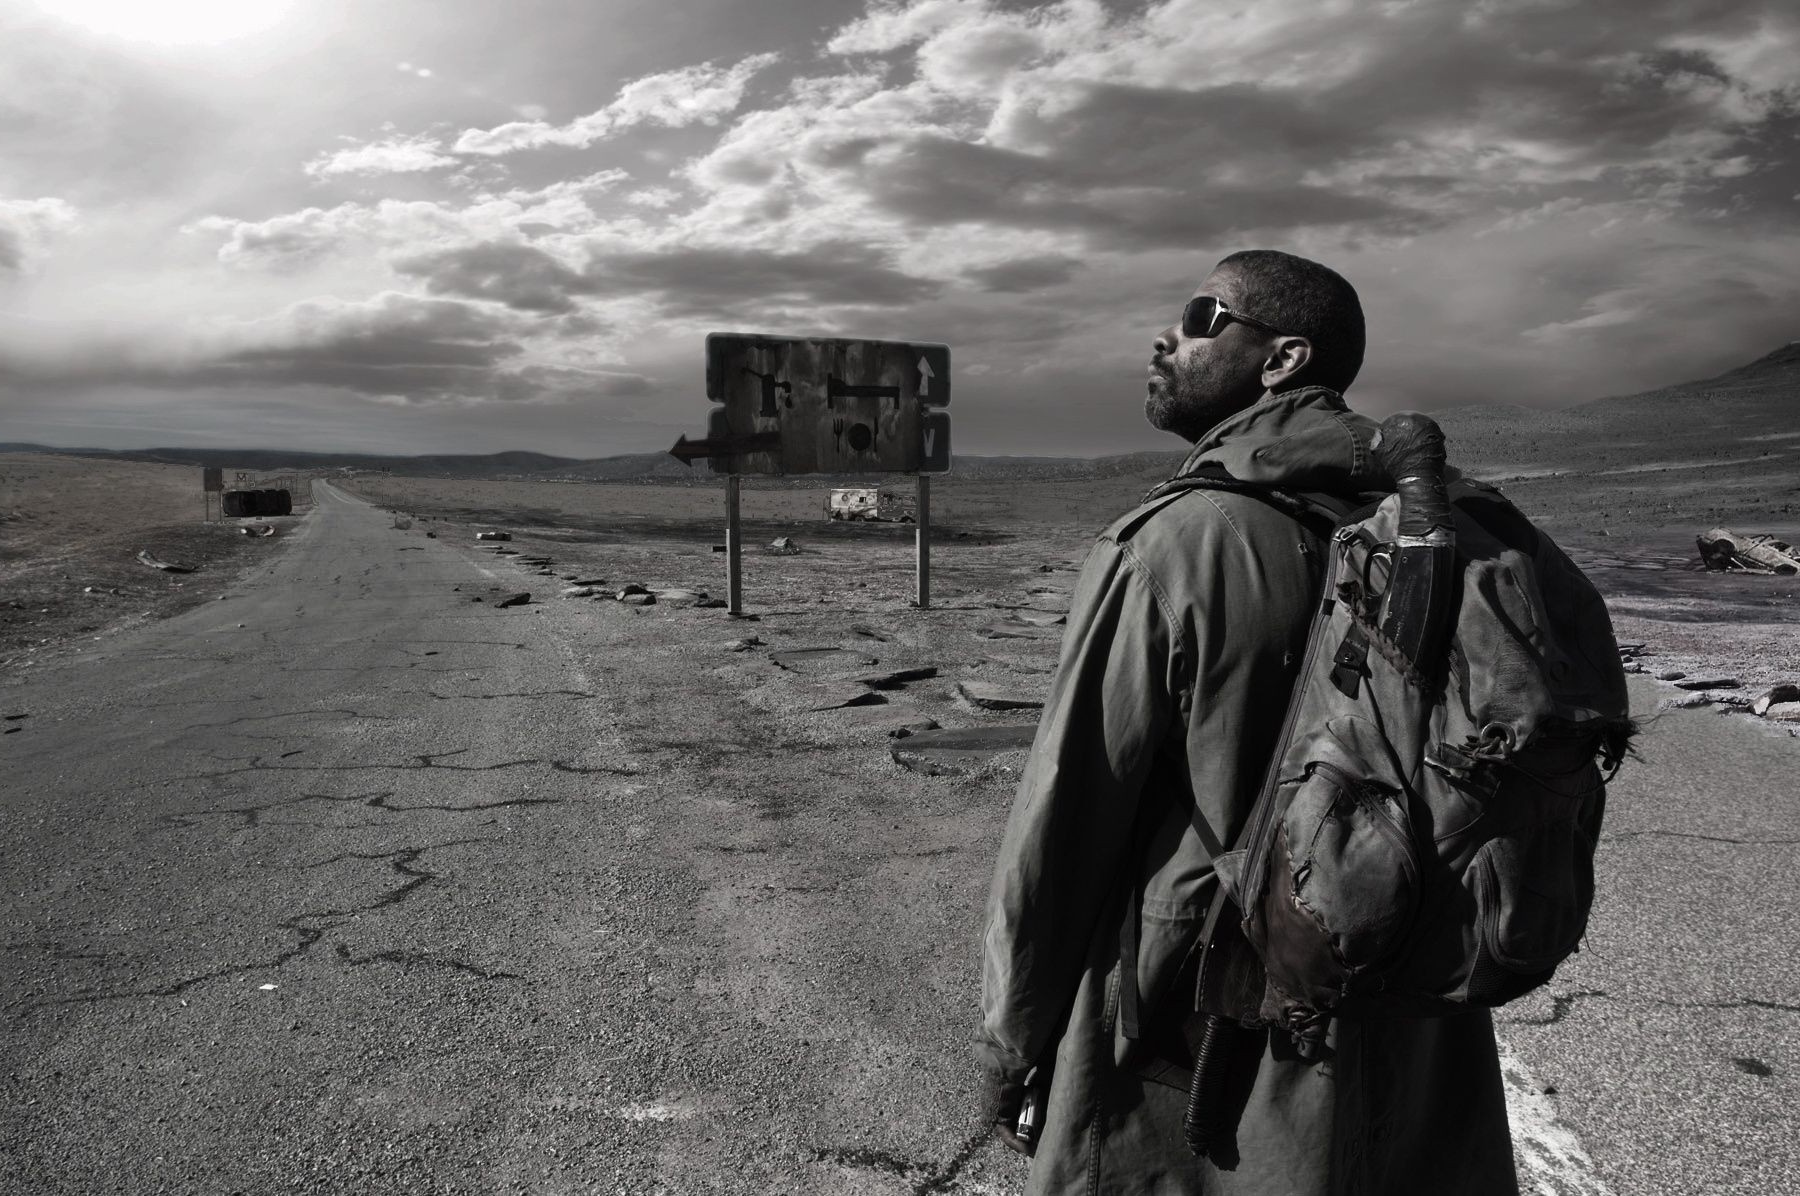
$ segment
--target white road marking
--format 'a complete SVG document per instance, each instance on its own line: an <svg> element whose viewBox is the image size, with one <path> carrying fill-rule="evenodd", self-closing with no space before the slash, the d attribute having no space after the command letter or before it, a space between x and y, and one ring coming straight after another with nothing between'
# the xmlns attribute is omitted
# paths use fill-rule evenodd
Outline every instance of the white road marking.
<svg viewBox="0 0 1800 1196"><path fill-rule="evenodd" d="M1553 1102L1519 1056L1502 1041L1500 1055L1506 1103L1515 1151L1526 1168L1520 1178L1521 1190L1548 1196L1614 1196L1612 1189L1595 1174L1593 1162L1570 1127L1560 1121Z"/></svg>

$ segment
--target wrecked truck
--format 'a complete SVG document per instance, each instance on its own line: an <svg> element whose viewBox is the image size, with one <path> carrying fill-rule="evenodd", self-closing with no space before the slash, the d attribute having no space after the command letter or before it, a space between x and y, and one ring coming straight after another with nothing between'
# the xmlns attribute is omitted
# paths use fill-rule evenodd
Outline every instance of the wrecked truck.
<svg viewBox="0 0 1800 1196"><path fill-rule="evenodd" d="M1800 554L1791 545L1768 534L1744 534L1721 528L1715 528L1696 538L1703 564L1708 571L1741 572L1790 576L1800 573Z"/></svg>

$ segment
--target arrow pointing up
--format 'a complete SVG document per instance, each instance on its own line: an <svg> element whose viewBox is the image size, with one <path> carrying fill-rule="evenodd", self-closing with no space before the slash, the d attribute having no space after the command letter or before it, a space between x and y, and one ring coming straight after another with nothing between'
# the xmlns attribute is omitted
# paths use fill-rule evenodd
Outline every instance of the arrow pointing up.
<svg viewBox="0 0 1800 1196"><path fill-rule="evenodd" d="M920 356L917 365L920 375L920 380L917 395L924 396L929 395L929 380L935 376L928 360L925 356Z"/></svg>

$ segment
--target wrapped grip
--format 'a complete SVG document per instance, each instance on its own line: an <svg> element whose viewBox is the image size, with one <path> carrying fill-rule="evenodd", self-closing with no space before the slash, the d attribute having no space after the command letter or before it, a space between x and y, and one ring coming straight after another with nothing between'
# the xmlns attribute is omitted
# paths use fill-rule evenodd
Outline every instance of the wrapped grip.
<svg viewBox="0 0 1800 1196"><path fill-rule="evenodd" d="M1417 412L1401 412L1384 420L1372 445L1376 458L1400 495L1399 536L1424 540L1434 528L1453 527L1445 484L1446 446L1442 431L1430 417Z"/></svg>

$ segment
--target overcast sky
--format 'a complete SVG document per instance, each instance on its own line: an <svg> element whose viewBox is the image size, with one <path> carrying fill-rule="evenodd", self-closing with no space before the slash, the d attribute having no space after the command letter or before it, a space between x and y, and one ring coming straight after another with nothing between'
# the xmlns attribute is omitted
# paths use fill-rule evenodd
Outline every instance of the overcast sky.
<svg viewBox="0 0 1800 1196"><path fill-rule="evenodd" d="M582 457L660 448L704 429L702 338L711 329L944 341L953 346L958 452L1086 454L1179 445L1141 419L1148 345L1217 258L1242 247L1277 247L1325 260L1359 287L1370 322L1369 360L1350 400L1373 413L1478 400L1552 406L1718 373L1800 336L1800 7L1787 0L1484 0L1103 2L714 0L0 0L0 438L76 446L263 446L386 452L535 450Z"/></svg>

